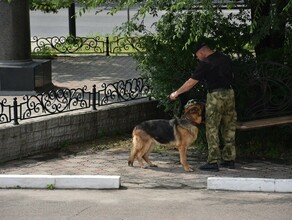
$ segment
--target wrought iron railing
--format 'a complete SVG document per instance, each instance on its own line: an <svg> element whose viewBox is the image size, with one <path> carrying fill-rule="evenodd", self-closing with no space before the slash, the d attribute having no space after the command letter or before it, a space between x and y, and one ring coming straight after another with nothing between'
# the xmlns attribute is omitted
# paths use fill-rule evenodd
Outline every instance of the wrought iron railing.
<svg viewBox="0 0 292 220"><path fill-rule="evenodd" d="M282 64L271 62L262 62L260 63L254 63L250 65L245 65L245 67L241 67L240 74L237 75L235 88L237 93L238 115L240 120L244 121L247 120L264 118L287 115L292 115L292 69Z"/></svg>
<svg viewBox="0 0 292 220"><path fill-rule="evenodd" d="M38 53L51 51L55 53L64 54L70 54L74 53L83 54L103 54L109 56L112 54L129 54L141 49L140 38L138 37L112 37L114 38L106 37L75 37L71 36L65 37L63 36L59 37L55 36L51 37L40 37L34 36L31 41L32 47L32 52Z"/></svg>
<svg viewBox="0 0 292 220"><path fill-rule="evenodd" d="M0 102L0 124L13 122L15 126L19 124L19 120L23 120L40 117L67 112L83 109L93 108L92 109L97 111L97 107L102 106L146 98L150 98L151 88L148 86L147 79L143 78L135 78L131 79L107 84L102 84L102 89L97 90L94 84L91 91L87 91L87 87L75 89L62 89L54 90L31 96L26 95L21 98L24 100L19 100L15 97L12 104L8 104L5 98Z"/></svg>
<svg viewBox="0 0 292 220"><path fill-rule="evenodd" d="M146 78L136 78L123 81L123 80L114 83L102 84L101 89L97 90L95 86L92 87L91 91L87 91L87 87L75 89L65 89L47 92L40 94L29 96L26 95L21 98L24 100L19 100L15 97L12 103L9 104L6 98L0 101L0 124L8 123L13 121L14 124L18 124L19 120L23 120L71 111L90 108L96 110L98 106L109 105L115 103L125 102L145 98L150 97L151 93L151 88ZM285 115L292 115L292 70L284 65L276 63L266 62L267 63L255 64L241 69L241 73L237 75L235 88L237 96L237 103L238 119L241 121Z"/></svg>

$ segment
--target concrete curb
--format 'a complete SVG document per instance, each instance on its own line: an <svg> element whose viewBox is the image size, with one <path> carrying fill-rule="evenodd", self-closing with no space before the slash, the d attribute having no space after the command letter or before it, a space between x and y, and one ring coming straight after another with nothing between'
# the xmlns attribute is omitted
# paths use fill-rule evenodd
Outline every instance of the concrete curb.
<svg viewBox="0 0 292 220"><path fill-rule="evenodd" d="M223 177L209 177L207 180L207 189L212 190L220 190L241 191L248 191L269 192L292 192L292 179L280 179L258 178L245 178Z"/></svg>
<svg viewBox="0 0 292 220"><path fill-rule="evenodd" d="M0 175L0 188L36 188L41 189L39 188L46 189L119 189L121 184L121 180L120 176L115 176L93 175Z"/></svg>

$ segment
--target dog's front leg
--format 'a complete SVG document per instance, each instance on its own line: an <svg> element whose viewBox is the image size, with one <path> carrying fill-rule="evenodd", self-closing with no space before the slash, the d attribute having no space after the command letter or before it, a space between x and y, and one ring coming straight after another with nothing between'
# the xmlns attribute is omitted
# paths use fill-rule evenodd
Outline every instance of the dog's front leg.
<svg viewBox="0 0 292 220"><path fill-rule="evenodd" d="M142 155L140 151L137 155L137 157L138 163L140 168L146 168L143 163L142 161L143 155L143 153Z"/></svg>
<svg viewBox="0 0 292 220"><path fill-rule="evenodd" d="M183 145L182 145L180 146L179 147L180 157L180 161L183 166L185 171L187 172L191 172L193 171L192 167L191 169L187 162L186 155L187 148Z"/></svg>

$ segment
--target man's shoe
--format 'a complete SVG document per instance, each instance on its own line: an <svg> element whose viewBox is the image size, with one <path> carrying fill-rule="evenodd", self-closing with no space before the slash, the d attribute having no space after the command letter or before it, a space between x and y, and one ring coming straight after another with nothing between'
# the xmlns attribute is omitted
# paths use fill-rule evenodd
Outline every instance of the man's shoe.
<svg viewBox="0 0 292 220"><path fill-rule="evenodd" d="M220 164L220 166L231 169L235 169L235 165L234 161L222 161Z"/></svg>
<svg viewBox="0 0 292 220"><path fill-rule="evenodd" d="M209 164L211 163L206 163L206 164L199 167L199 169L205 171L209 171L218 172L219 170L218 164L217 163Z"/></svg>

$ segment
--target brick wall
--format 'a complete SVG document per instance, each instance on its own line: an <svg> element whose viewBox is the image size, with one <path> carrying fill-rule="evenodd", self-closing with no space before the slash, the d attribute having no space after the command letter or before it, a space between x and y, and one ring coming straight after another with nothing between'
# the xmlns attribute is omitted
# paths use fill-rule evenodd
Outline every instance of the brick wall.
<svg viewBox="0 0 292 220"><path fill-rule="evenodd" d="M36 119L32 119L25 121L20 121L20 125L15 126L11 124L0 125L0 162L4 162L10 160L19 158L38 153L48 151L59 148L65 144L73 143L92 140L104 135L113 135L119 133L124 133L131 132L134 126L142 121L157 118L164 118L166 117L163 111L157 107L157 102L153 101L145 101L141 102L137 102L122 104L117 104L103 107L99 107L97 111L89 110L85 110L44 117Z"/></svg>

